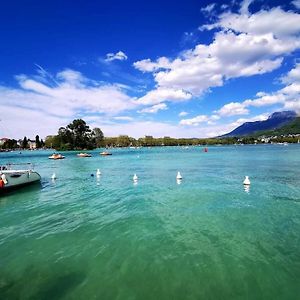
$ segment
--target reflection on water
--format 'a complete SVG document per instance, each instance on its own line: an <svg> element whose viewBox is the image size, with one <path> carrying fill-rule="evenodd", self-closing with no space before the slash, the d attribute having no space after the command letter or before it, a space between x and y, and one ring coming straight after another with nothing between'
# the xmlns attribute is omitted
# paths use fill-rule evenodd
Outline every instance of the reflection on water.
<svg viewBox="0 0 300 300"><path fill-rule="evenodd" d="M244 185L244 191L247 193L251 192L250 191L250 185Z"/></svg>

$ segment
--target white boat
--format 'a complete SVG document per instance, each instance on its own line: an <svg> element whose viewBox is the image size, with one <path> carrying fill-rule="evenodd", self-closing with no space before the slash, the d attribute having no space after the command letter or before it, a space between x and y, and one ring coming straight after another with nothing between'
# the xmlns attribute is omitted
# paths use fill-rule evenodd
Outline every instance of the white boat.
<svg viewBox="0 0 300 300"><path fill-rule="evenodd" d="M88 153L80 153L76 155L79 157L92 157L92 155Z"/></svg>
<svg viewBox="0 0 300 300"><path fill-rule="evenodd" d="M50 159L58 160L59 159L63 159L66 157L58 153L55 153L48 157Z"/></svg>
<svg viewBox="0 0 300 300"><path fill-rule="evenodd" d="M39 182L41 180L41 176L35 171L34 172L33 168L32 164L30 164L8 164L4 166L0 166L0 193L3 191L19 188L19 187L31 184L35 182ZM18 166L22 166L22 169L16 168ZM24 168L25 165L27 166L27 169Z"/></svg>

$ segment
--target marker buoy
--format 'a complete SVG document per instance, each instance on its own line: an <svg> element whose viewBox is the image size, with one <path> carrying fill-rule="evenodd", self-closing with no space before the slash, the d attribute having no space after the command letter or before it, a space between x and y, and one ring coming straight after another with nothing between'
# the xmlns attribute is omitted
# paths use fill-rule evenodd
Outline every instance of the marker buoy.
<svg viewBox="0 0 300 300"><path fill-rule="evenodd" d="M245 178L243 182L244 185L250 185L250 181L248 176L245 176Z"/></svg>
<svg viewBox="0 0 300 300"><path fill-rule="evenodd" d="M133 178L133 182L134 180L135 182L138 181L138 178L136 174L134 174Z"/></svg>
<svg viewBox="0 0 300 300"><path fill-rule="evenodd" d="M182 180L182 177L180 172L178 170L176 178L178 180Z"/></svg>
<svg viewBox="0 0 300 300"><path fill-rule="evenodd" d="M52 180L56 180L57 178L55 173L53 173L51 177Z"/></svg>
<svg viewBox="0 0 300 300"><path fill-rule="evenodd" d="M100 169L97 169L96 175L99 176L101 175Z"/></svg>

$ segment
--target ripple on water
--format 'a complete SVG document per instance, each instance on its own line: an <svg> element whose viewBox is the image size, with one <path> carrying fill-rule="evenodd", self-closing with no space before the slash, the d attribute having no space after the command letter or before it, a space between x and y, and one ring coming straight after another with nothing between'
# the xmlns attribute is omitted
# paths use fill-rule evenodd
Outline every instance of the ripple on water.
<svg viewBox="0 0 300 300"><path fill-rule="evenodd" d="M42 187L25 189L19 193L12 193L0 198L0 299L187 299L295 299L300 293L300 241L298 237L300 230L299 186L296 179L300 177L300 169L295 167L299 161L299 145L285 149L274 146L212 147L205 155L198 146L185 149L179 147L142 149L135 151L114 148L114 155L107 159L99 156L97 151L90 160L80 160L73 153L66 153L67 159L59 162L47 161L47 152L30 152L18 161L31 159L36 163L43 178ZM242 183L245 175L250 175L251 185L249 192L245 192ZM177 171L181 172L183 179L179 186L176 182ZM90 176L99 168L102 173L100 178ZM138 184L134 185L132 179L134 172L139 176ZM52 182L50 178L55 171L58 180Z"/></svg>

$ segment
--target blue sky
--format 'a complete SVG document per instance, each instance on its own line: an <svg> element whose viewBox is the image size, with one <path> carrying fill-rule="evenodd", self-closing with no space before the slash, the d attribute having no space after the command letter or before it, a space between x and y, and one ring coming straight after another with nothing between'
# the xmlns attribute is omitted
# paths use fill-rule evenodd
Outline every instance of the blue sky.
<svg viewBox="0 0 300 300"><path fill-rule="evenodd" d="M75 118L83 118L92 127L100 127L106 136L125 134L136 137L145 135L183 137L203 137L220 135L229 131L246 121L264 120L274 111L293 110L300 112L300 66L299 62L300 38L300 0L290 1L175 1L84 1L12 1L0 4L0 101L1 109L0 136L19 138L24 136L33 137L37 134L43 137L56 133L58 128L66 125Z"/></svg>

